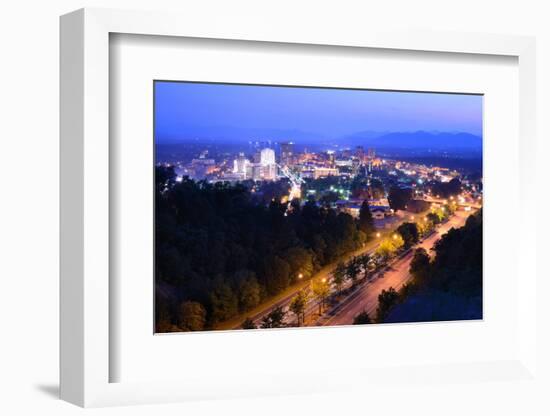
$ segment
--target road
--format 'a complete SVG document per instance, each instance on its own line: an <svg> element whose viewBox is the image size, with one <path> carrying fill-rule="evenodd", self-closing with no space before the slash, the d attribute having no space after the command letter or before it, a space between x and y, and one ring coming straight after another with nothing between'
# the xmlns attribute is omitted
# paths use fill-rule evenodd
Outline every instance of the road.
<svg viewBox="0 0 550 416"><path fill-rule="evenodd" d="M281 307L283 311L288 312L289 306L292 299L300 290L304 289L309 292L309 281L304 281L296 284L277 296L259 306L245 315L239 316L217 325L216 329L220 330L235 329L240 329L245 318L250 317L256 326L260 326L263 317L277 307ZM374 295L368 295L369 300L361 303L360 312L366 307L369 314L376 309L378 295L382 290L391 286L398 290L409 278L408 274L409 264L413 254L410 254L392 265L393 269L385 273L383 279L377 279L361 286L361 290L365 290L379 280L382 281L375 287L382 286L378 290L373 289ZM421 244L429 244L433 240L429 248L445 233L453 226L457 228L463 225L467 217L474 212L457 211L455 215L445 224L439 227L437 232ZM318 302L312 298L306 308L306 325L341 325L351 323L357 311L352 317L350 322L348 318L342 323L334 323L332 318L328 321L324 319L317 323L317 316ZM380 238L372 240L359 250L346 256L339 260L346 261L354 256L373 252L384 238L394 232L393 229L380 230ZM330 280L336 263L324 267L312 278L319 279L325 278ZM296 317L292 313L286 313L285 323L289 325L295 324ZM411 214L406 214L393 226L395 227L408 220ZM367 294L353 293L360 299ZM351 307L350 314L356 311L355 307ZM415 215L420 217L427 213L423 212ZM347 306L347 301L352 299L348 299L343 303ZM338 315L346 309L339 310ZM390 284L384 284L387 280ZM349 297L355 299L355 295Z"/></svg>
<svg viewBox="0 0 550 416"><path fill-rule="evenodd" d="M389 270L379 275L369 282L362 285L342 303L336 308L333 315L321 320L320 325L347 325L352 324L355 316L364 310L366 310L371 318L374 318L375 313L378 303L378 295L385 289L392 287L398 291L411 277L409 274L409 267L415 251L411 250L403 257L392 264ZM437 231L416 246L415 248L421 247L425 249L430 253L430 250L441 237L441 236L449 231L452 227L457 228L463 226L467 218L472 212L457 211L453 217L446 223L440 226Z"/></svg>
<svg viewBox="0 0 550 416"><path fill-rule="evenodd" d="M297 283L279 295L265 302L247 313L227 321L221 323L216 326L216 330L240 329L243 321L246 317L250 317L256 325L260 325L263 317L277 307L281 307L286 311L292 299L300 290L304 289L309 290L310 281L305 281ZM355 256L372 252L377 248L380 242L385 237L393 233L395 228L404 222L409 221L411 215L419 217L425 215L430 211L414 214L408 213L394 223L391 229L379 229L380 237L370 241L362 248L338 260L341 261L346 261ZM337 262L323 267L312 279L320 279L325 278L330 279ZM319 307L316 302L314 307L311 301L307 311L312 311ZM291 314L286 318L292 320Z"/></svg>

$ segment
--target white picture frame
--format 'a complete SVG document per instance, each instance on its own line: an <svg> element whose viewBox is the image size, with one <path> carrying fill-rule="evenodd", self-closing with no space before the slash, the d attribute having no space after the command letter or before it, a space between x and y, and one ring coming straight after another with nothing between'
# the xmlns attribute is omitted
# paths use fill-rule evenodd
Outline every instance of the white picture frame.
<svg viewBox="0 0 550 416"><path fill-rule="evenodd" d="M536 124L535 91L535 42L533 38L503 35L355 30L332 32L319 28L306 31L299 27L281 27L274 22L242 19L239 23L221 20L207 23L194 21L192 16L102 9L83 9L61 17L61 340L61 398L83 407L190 400L200 398L329 391L347 387L339 382L316 382L313 374L311 383L304 385L303 380L290 380L283 374L266 375L266 380L250 382L240 381L231 386L205 378L192 378L182 381L161 381L138 383L110 382L109 364L117 358L110 349L110 266L109 250L110 226L110 171L112 167L109 152L109 36L114 33L125 34L273 42L341 47L374 48L460 54L502 55L516 57L519 63L519 161L520 167L519 220L522 233L518 235L516 273L523 272L517 295L519 327L517 356L505 361L462 364L444 363L436 367L419 365L415 378L428 380L441 373L449 379L477 382L481 379L474 375L483 372L519 380L536 376L536 304L534 297L537 275L534 251L528 249L528 243L535 240L535 216L529 213L534 200L533 183L528 176L535 163ZM394 369L390 373L372 368L364 375L343 367L333 379L351 378L361 385L371 385L373 380L405 375Z"/></svg>

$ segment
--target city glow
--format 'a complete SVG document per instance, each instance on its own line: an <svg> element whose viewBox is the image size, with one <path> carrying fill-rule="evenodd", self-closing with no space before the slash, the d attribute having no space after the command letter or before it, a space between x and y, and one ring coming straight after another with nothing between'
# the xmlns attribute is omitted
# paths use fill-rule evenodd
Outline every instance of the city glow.
<svg viewBox="0 0 550 416"><path fill-rule="evenodd" d="M469 317L473 307L482 304L481 284L482 138L471 127L450 129L449 123L481 121L482 97L473 95L359 91L314 88L188 83L155 83L155 192L156 212L155 287L159 313L155 315L155 332L274 328L375 323L388 323L402 317L436 321L435 311L445 318L464 319L460 307ZM447 104L454 102L476 101L472 111L462 114ZM414 121L414 128L399 128L405 120ZM319 99L322 95L344 97L337 100ZM408 282L414 282L416 293L406 290ZM427 301L439 306L432 309Z"/></svg>

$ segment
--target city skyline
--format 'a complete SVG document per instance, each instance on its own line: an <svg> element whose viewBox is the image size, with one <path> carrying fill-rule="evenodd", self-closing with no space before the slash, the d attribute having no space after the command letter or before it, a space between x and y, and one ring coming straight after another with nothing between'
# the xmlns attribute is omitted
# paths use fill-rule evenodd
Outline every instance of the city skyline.
<svg viewBox="0 0 550 416"><path fill-rule="evenodd" d="M428 132L465 133L481 137L483 96L479 95L407 92L368 90L251 85L155 81L155 138L157 144L178 142L196 138L217 141L247 141L259 138L275 140L298 140L304 143L309 143L329 140L336 143L354 136L368 140L387 133L424 131Z"/></svg>
<svg viewBox="0 0 550 416"><path fill-rule="evenodd" d="M242 329L259 329L482 319L482 205L483 201L482 138L462 131L468 126L480 128L482 117L482 97L435 94L207 84L157 83L155 106L155 329L156 333ZM422 131L376 134L364 132L344 142L335 136L359 127L359 118L368 126L430 129L445 128L445 132ZM188 137L176 144L163 143L161 131ZM325 140L298 129L318 131L333 139ZM181 122L207 126L197 129L181 126ZM239 128L222 127L230 121ZM460 134L447 131L460 126Z"/></svg>

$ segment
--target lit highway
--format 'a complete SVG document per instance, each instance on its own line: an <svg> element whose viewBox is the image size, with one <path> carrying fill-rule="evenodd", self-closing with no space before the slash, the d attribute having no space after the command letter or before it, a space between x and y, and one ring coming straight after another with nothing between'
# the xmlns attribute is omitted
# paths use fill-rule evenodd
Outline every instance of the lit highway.
<svg viewBox="0 0 550 416"><path fill-rule="evenodd" d="M293 324L296 319L288 309L292 300L300 290L305 290L311 295L309 287L309 281L302 284L297 284L283 296L267 305L258 308L259 310L251 312L249 315L255 325L259 327L263 317L279 306L286 312L285 324ZM374 252L378 246L380 241L386 236L395 233L393 229L398 227L402 223L406 222L410 220L410 214L407 214L392 224L392 229L379 230L380 237L370 241L362 248L339 260L345 261L354 256ZM333 271L336 266L336 262L324 267L310 279L326 279L331 280ZM318 302L310 295L310 300L307 305L306 310L306 322L309 324L318 310ZM240 318L223 324L219 325L217 329L240 329L244 318ZM344 289L350 286L347 280L343 286ZM425 214L413 214L419 216Z"/></svg>
<svg viewBox="0 0 550 416"><path fill-rule="evenodd" d="M374 318L378 302L378 296L383 290L392 287L398 291L411 277L409 274L409 266L414 254L414 248L425 248L431 255L430 250L443 234L449 231L452 227L457 228L463 226L467 218L472 212L457 211L454 216L450 218L448 222L440 226L435 233L430 236L416 246L403 257L393 263L385 273L382 273L372 280L362 285L353 293L333 310L333 315L319 321L318 325L347 325L352 324L355 316L364 310L366 310L371 318Z"/></svg>
<svg viewBox="0 0 550 416"><path fill-rule="evenodd" d="M413 248L409 253L394 261L383 271L379 272L369 281L359 282L357 289L339 302L334 308L324 311L323 317L318 315L319 303L312 295L308 281L297 285L278 299L248 314L256 326L260 328L263 317L276 308L281 307L285 313L284 325L295 326L297 317L288 309L292 300L300 290L305 290L309 297L305 311L305 326L332 325L343 325L352 324L355 316L365 309L373 319L377 308L378 296L382 290L391 287L398 291L410 278L409 273L409 266L413 256L415 248L424 247L430 254L430 249L449 229L463 226L468 216L475 212L475 208L470 211L458 211L444 224L437 226L435 232ZM346 257L345 260L357 255L374 252L385 235L392 234L393 230L386 230L379 239L373 240L363 248ZM319 271L313 278L331 280L335 264L331 264ZM218 329L240 329L243 317L218 327ZM402 219L395 223L395 227L409 219L409 215L404 215ZM346 281L342 289L350 288L350 282Z"/></svg>

